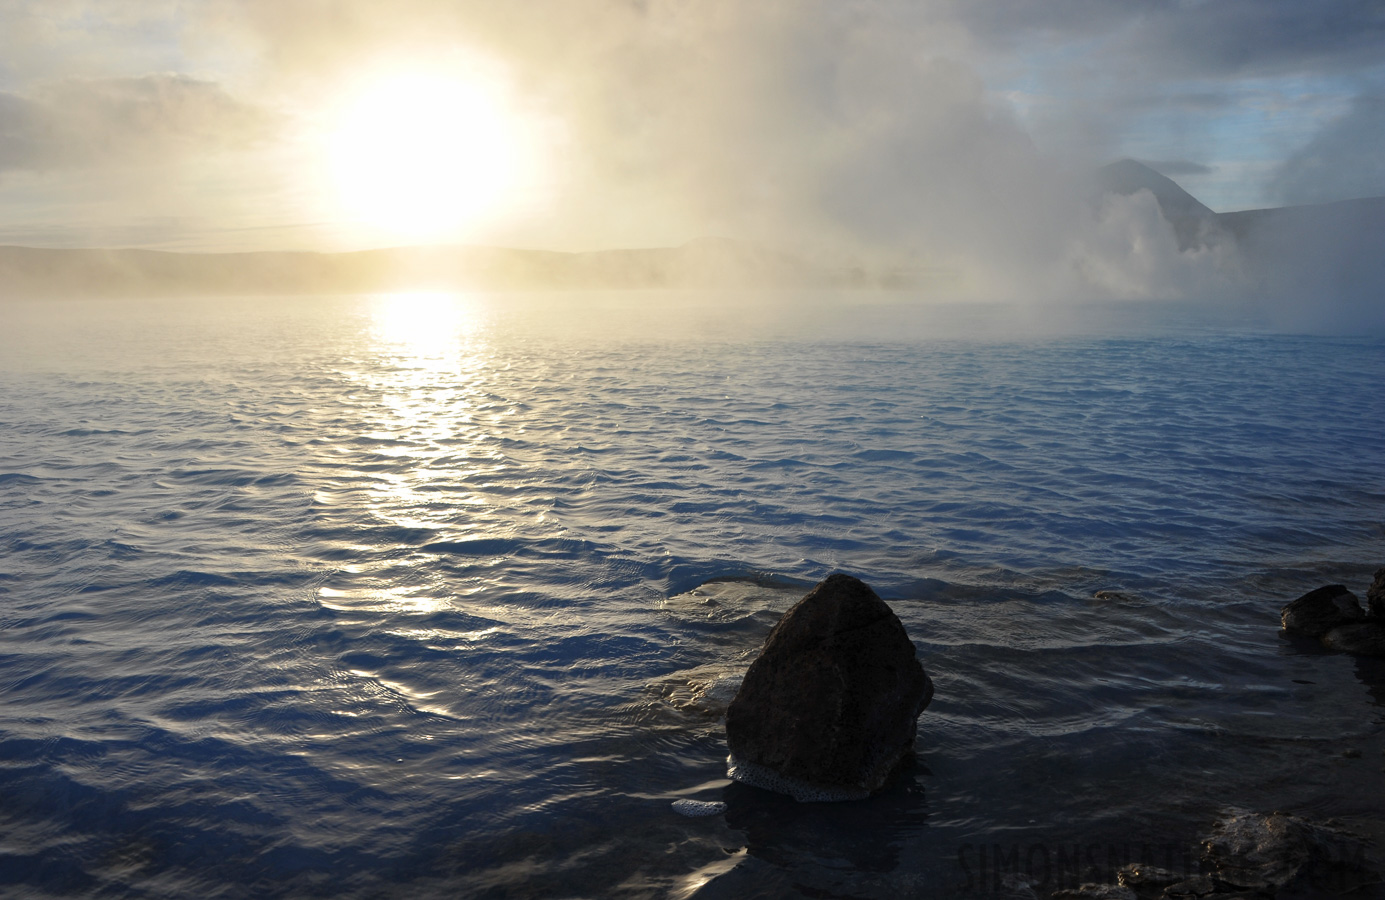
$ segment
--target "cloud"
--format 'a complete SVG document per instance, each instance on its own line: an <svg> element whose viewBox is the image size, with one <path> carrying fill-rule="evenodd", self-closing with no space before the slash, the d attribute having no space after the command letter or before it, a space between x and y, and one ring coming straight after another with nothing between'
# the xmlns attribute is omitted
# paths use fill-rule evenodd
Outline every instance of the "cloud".
<svg viewBox="0 0 1385 900"><path fill-rule="evenodd" d="M548 237L543 243L575 249L680 241L701 234L724 234L782 241L837 242L916 253L966 255L999 267L1011 258L1058 253L1051 233L1028 211L1055 195L1064 175L1038 152L1006 102L990 93L980 72L966 60L967 36L929 3L765 0L751 4L729 0L614 2L585 0L517 5L406 0L383 15L378 4L355 1L287 4L249 1L225 8L206 28L238 27L260 51L281 90L299 90L305 99L362 71L467 55L499 63L521 107L561 119L565 126L551 219L539 226Z"/></svg>
<svg viewBox="0 0 1385 900"><path fill-rule="evenodd" d="M188 12L197 6L176 0L45 0L41 3L0 0L0 90L21 91L35 84L67 78L100 78L138 75L153 72L191 70L182 38Z"/></svg>
<svg viewBox="0 0 1385 900"><path fill-rule="evenodd" d="M1305 4L1297 0L1216 0L1212 2L1164 2L1157 0L1058 0L1039 4L1021 0L992 0L982 3L952 0L946 8L983 42L1010 51L1073 43L1096 45L1093 61L1104 61L1104 71L1132 76L1157 72L1181 78L1234 75L1268 75L1289 72L1348 72L1381 65L1380 48L1385 42L1385 11L1376 0L1345 0L1328 4Z"/></svg>
<svg viewBox="0 0 1385 900"><path fill-rule="evenodd" d="M1328 124L1305 145L1287 159L1274 174L1269 185L1269 193L1288 204L1307 204L1385 195L1385 96L1358 96L1346 114Z"/></svg>
<svg viewBox="0 0 1385 900"><path fill-rule="evenodd" d="M231 97L218 84L172 73L129 78L69 79L45 85L24 94L0 93L0 170L41 172L116 164L155 164L206 151L248 146L266 133L267 115Z"/></svg>
<svg viewBox="0 0 1385 900"><path fill-rule="evenodd" d="M45 157L56 152L61 143L54 131L54 125L47 111L41 105L12 94L0 93L0 173L15 169L36 168Z"/></svg>
<svg viewBox="0 0 1385 900"><path fill-rule="evenodd" d="M1162 4L1159 12L1149 17L1147 26L1136 29L1124 47L1141 53L1146 61L1163 58L1160 68L1182 66L1207 74L1263 75L1305 70L1349 72L1360 66L1380 65L1380 48L1385 41L1385 11L1375 0L1347 0L1326 5L1307 4L1293 0L1219 0L1210 3Z"/></svg>

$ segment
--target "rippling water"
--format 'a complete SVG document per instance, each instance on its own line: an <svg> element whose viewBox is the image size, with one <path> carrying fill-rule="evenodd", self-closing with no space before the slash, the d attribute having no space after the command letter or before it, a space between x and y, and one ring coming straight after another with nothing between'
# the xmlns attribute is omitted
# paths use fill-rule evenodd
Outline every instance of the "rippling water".
<svg viewBox="0 0 1385 900"><path fill-rule="evenodd" d="M918 307L878 297L765 298L595 294L0 304L0 892L25 896L250 897L958 896L993 889L997 859L1060 886L1106 870L1124 853L1183 866L1212 817L1227 807L1294 809L1374 828L1385 791L1385 669L1285 642L1276 633L1278 606L1313 586L1342 580L1360 594L1385 555L1385 341L1274 335L1183 307L1034 310ZM720 711L772 623L811 583L837 569L861 576L893 603L938 688L920 723L917 760L882 795L856 804L804 805L725 782ZM726 801L724 815L685 819L669 807L676 798Z"/></svg>

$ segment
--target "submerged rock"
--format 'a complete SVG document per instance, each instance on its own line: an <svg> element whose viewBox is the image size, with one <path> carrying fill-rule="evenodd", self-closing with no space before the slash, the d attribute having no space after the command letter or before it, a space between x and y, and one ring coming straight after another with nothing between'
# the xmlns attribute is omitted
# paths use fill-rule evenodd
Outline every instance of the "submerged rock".
<svg viewBox="0 0 1385 900"><path fill-rule="evenodd" d="M877 789L913 748L918 716L930 701L934 690L899 619L868 585L849 575L834 574L819 584L783 616L771 632L759 657L751 666L726 715L729 777L747 784L789 794L800 800L833 800L863 797Z"/></svg>
<svg viewBox="0 0 1385 900"><path fill-rule="evenodd" d="M1273 896L1286 889L1298 893L1345 893L1380 881L1379 874L1367 863L1366 846L1362 840L1344 830L1279 812L1266 815L1243 812L1229 815L1218 822L1204 843L1204 861L1216 881L1227 886Z"/></svg>
<svg viewBox="0 0 1385 900"><path fill-rule="evenodd" d="M1370 620L1341 626L1333 629L1323 636L1322 643L1331 649L1360 656L1385 657L1385 622Z"/></svg>
<svg viewBox="0 0 1385 900"><path fill-rule="evenodd" d="M1373 581L1367 592L1368 611L1371 618L1385 621L1385 568L1380 568L1374 574Z"/></svg>
<svg viewBox="0 0 1385 900"><path fill-rule="evenodd" d="M1313 590L1286 605L1281 611L1281 625L1284 631L1312 637L1320 637L1337 627L1360 621L1366 617L1358 598L1343 585L1335 584Z"/></svg>
<svg viewBox="0 0 1385 900"><path fill-rule="evenodd" d="M1169 871L1140 865L1127 866L1118 871L1119 885L1085 884L1075 890L1054 892L1051 898L1128 898L1132 900L1235 900L1314 897L1348 893L1365 886L1379 884L1381 879L1367 855L1367 843L1343 829L1279 812L1264 814L1235 811L1218 821L1203 843L1202 866L1206 873L1183 879Z"/></svg>
<svg viewBox="0 0 1385 900"><path fill-rule="evenodd" d="M1120 885L1089 883L1085 883L1075 888L1056 891L1049 896L1054 900L1139 900L1137 894L1129 888Z"/></svg>
<svg viewBox="0 0 1385 900"><path fill-rule="evenodd" d="M1246 892L1206 876L1199 875L1182 880L1170 885L1157 894L1143 894L1137 891L1137 896L1143 900L1264 900L1268 896L1257 892Z"/></svg>
<svg viewBox="0 0 1385 900"><path fill-rule="evenodd" d="M1162 897L1166 889L1187 881L1186 876L1158 867L1141 863L1125 865L1117 870L1117 881L1119 885L1128 889L1136 896L1142 898Z"/></svg>

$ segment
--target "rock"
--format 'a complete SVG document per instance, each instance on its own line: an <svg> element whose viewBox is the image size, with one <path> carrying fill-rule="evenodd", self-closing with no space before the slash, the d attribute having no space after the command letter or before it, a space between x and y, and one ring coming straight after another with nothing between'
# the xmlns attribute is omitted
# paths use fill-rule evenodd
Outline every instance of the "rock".
<svg viewBox="0 0 1385 900"><path fill-rule="evenodd" d="M1167 886L1162 893L1157 895L1158 900L1230 900L1237 897L1257 897L1263 895L1248 894L1204 876L1195 876Z"/></svg>
<svg viewBox="0 0 1385 900"><path fill-rule="evenodd" d="M1204 843L1203 860L1215 881L1235 890L1250 890L1273 896L1284 890L1315 895L1319 892L1344 893L1381 880L1366 861L1366 845L1357 837L1340 829L1279 812L1269 814L1235 813L1220 820Z"/></svg>
<svg viewBox="0 0 1385 900"><path fill-rule="evenodd" d="M1165 889L1186 880L1186 877L1159 867L1137 863L1124 866L1117 870L1117 880L1120 886L1127 887L1140 899L1161 897Z"/></svg>
<svg viewBox="0 0 1385 900"><path fill-rule="evenodd" d="M1050 895L1053 900L1139 900L1135 892L1125 886L1107 884L1084 883L1075 888L1055 891Z"/></svg>
<svg viewBox="0 0 1385 900"><path fill-rule="evenodd" d="M1004 900L1039 900L1039 896L1033 887L1040 882L1028 876L1018 873L1006 873L1000 876L1000 886L998 891L992 894Z"/></svg>
<svg viewBox="0 0 1385 900"><path fill-rule="evenodd" d="M1122 867L1117 873L1120 884L1083 884L1078 889L1053 892L1051 898L1127 898L1131 900L1262 900L1315 897L1347 893L1381 882L1367 855L1367 844L1361 838L1330 824L1320 824L1279 812L1266 815L1235 811L1220 819L1203 843L1202 867L1207 873L1189 877L1141 864Z"/></svg>
<svg viewBox="0 0 1385 900"><path fill-rule="evenodd" d="M1284 607L1281 612L1282 627L1287 632L1320 638L1325 646L1333 650L1360 656L1385 657L1385 568L1377 570L1367 595L1369 611L1363 610L1357 597L1342 585L1330 585L1311 591Z"/></svg>
<svg viewBox="0 0 1385 900"><path fill-rule="evenodd" d="M1385 568L1380 568L1374 574L1373 581L1367 592L1368 611L1370 618L1385 621Z"/></svg>
<svg viewBox="0 0 1385 900"><path fill-rule="evenodd" d="M1281 611L1281 626L1287 632L1314 637L1320 637L1336 627L1360 621L1365 617L1358 598L1344 586L1330 585L1313 590L1288 604Z"/></svg>
<svg viewBox="0 0 1385 900"><path fill-rule="evenodd" d="M727 808L727 803L718 801L700 801L688 799L680 799L671 802L671 808L681 815L689 817L705 817L724 813Z"/></svg>
<svg viewBox="0 0 1385 900"><path fill-rule="evenodd" d="M1322 642L1331 649L1361 656L1385 657L1385 622L1369 620L1363 622L1336 627L1323 636Z"/></svg>
<svg viewBox="0 0 1385 900"><path fill-rule="evenodd" d="M852 576L836 573L819 584L785 614L770 634L727 711L728 775L736 781L786 793L800 800L848 799L865 796L881 787L889 774L912 751L918 717L932 698L933 688L898 617L867 585Z"/></svg>

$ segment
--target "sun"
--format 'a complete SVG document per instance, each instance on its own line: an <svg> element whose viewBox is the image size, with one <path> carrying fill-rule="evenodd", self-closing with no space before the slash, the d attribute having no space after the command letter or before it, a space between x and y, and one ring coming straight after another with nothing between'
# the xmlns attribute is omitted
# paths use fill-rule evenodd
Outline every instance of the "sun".
<svg viewBox="0 0 1385 900"><path fill-rule="evenodd" d="M328 140L329 170L341 210L347 219L370 230L403 239L442 239L464 233L500 212L519 186L522 174L524 149L515 116L505 109L496 91L481 83L437 75L407 74L375 79L344 104Z"/></svg>

